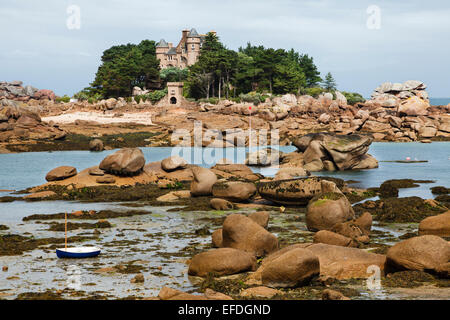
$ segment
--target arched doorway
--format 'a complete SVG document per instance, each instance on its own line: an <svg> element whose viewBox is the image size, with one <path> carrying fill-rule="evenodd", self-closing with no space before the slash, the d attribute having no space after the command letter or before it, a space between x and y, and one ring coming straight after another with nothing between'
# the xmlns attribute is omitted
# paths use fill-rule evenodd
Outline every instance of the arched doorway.
<svg viewBox="0 0 450 320"><path fill-rule="evenodd" d="M170 100L170 104L177 104L177 101L176 97L171 97Z"/></svg>

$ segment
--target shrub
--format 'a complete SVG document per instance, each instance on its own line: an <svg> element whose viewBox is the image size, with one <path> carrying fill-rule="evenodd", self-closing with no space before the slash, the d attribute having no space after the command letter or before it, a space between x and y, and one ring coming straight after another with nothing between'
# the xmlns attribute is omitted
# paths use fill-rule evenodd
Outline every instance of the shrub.
<svg viewBox="0 0 450 320"><path fill-rule="evenodd" d="M312 88L306 88L302 90L302 93L309 95L315 98L316 98L321 94L327 92L324 88L318 87L314 87Z"/></svg>
<svg viewBox="0 0 450 320"><path fill-rule="evenodd" d="M62 103L60 102L66 103L70 102L70 97L66 95L65 95L61 97L58 97L54 100L58 103Z"/></svg>
<svg viewBox="0 0 450 320"><path fill-rule="evenodd" d="M212 97L208 99L206 98L205 98L198 100L200 102L214 104L214 105L218 104L219 100L218 98Z"/></svg>
<svg viewBox="0 0 450 320"><path fill-rule="evenodd" d="M168 94L168 90L167 88L163 90L157 90L150 92L145 95L144 94L145 100L149 100L153 104L158 102Z"/></svg>
<svg viewBox="0 0 450 320"><path fill-rule="evenodd" d="M239 97L242 102L249 102L255 104L253 105L258 105L261 103L265 102L265 100L270 96L255 92L250 92L246 94L240 94Z"/></svg>
<svg viewBox="0 0 450 320"><path fill-rule="evenodd" d="M366 101L361 94L358 93L341 91L341 93L346 97L348 105L353 105L357 103L364 102Z"/></svg>

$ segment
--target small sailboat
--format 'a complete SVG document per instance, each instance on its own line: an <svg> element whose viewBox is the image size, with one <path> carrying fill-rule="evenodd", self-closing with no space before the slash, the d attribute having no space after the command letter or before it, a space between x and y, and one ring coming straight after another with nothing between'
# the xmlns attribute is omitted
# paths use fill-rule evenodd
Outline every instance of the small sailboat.
<svg viewBox="0 0 450 320"><path fill-rule="evenodd" d="M89 258L98 256L101 252L100 248L94 247L78 247L68 248L67 245L67 213L65 213L65 248L63 249L56 249L56 254L58 258L79 258L77 259L85 258Z"/></svg>

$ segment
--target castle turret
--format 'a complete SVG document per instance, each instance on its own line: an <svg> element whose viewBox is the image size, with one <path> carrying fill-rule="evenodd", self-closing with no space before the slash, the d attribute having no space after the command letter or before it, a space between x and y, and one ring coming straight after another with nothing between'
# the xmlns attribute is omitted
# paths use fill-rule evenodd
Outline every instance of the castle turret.
<svg viewBox="0 0 450 320"><path fill-rule="evenodd" d="M165 67L167 61L166 60L166 53L169 49L169 44L163 39L161 39L156 46L156 58L160 60L160 63L161 67Z"/></svg>
<svg viewBox="0 0 450 320"><path fill-rule="evenodd" d="M188 65L190 65L195 64L200 54L200 50L201 38L195 28L192 28L189 33L188 33L186 42L187 50L187 61Z"/></svg>

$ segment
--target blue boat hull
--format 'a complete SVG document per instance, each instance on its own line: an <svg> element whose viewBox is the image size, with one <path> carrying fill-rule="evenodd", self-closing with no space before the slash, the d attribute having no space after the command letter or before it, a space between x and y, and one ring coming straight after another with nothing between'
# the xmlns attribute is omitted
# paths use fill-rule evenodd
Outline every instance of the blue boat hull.
<svg viewBox="0 0 450 320"><path fill-rule="evenodd" d="M89 258L95 257L99 255L100 254L100 250L96 251L79 253L68 252L56 249L56 253L58 258L72 258L76 259Z"/></svg>

